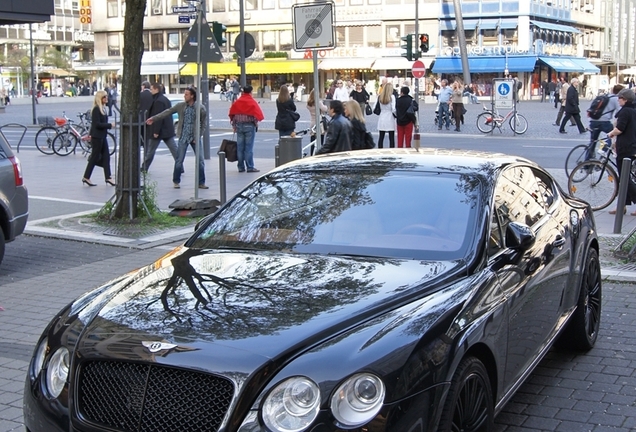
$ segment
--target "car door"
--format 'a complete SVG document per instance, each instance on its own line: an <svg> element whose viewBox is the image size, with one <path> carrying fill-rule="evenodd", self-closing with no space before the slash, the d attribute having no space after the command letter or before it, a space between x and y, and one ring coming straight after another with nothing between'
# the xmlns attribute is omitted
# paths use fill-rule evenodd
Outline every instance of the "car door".
<svg viewBox="0 0 636 432"><path fill-rule="evenodd" d="M553 334L559 313L563 289L559 281L562 270L561 250L554 247L555 242L563 247L562 233L552 217L548 214L544 200L539 194L535 175L529 166L517 165L506 168L499 177L495 188L490 253L493 258L491 263L499 277L505 297L508 316L508 335L504 379L504 392L521 377L523 373L542 351L549 337ZM534 243L525 250L510 249L505 247L506 229L511 222L517 222L529 226L535 237ZM559 258L555 259L555 251Z"/></svg>

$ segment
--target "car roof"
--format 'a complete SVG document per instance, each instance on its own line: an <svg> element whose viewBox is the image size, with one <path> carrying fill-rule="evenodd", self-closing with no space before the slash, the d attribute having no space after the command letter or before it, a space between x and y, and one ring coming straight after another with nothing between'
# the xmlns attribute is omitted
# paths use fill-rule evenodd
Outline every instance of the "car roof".
<svg viewBox="0 0 636 432"><path fill-rule="evenodd" d="M377 168L386 169L399 163L403 165L399 168L405 170L428 171L438 171L441 167L445 170L460 173L471 173L484 175L485 163L489 165L490 170L496 170L508 165L519 163L537 166L534 162L521 157L500 153L469 150L433 148L395 148L391 149L382 149L360 150L315 156L294 161L284 166L310 167L314 169L336 169L341 167L354 166L361 168Z"/></svg>

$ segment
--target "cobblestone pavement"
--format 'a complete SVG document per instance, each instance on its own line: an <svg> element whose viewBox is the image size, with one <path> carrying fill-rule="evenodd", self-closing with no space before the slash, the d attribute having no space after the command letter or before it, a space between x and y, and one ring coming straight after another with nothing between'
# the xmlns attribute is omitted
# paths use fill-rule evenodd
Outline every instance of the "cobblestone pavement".
<svg viewBox="0 0 636 432"><path fill-rule="evenodd" d="M628 431L636 429L636 317L633 312L636 307L636 284L605 282L601 331L596 347L586 354L553 349L496 419L498 432L539 431ZM22 393L27 366L36 342L44 327L58 310L80 294L122 273L152 262L171 249L172 244L143 250L33 236L22 236L13 243L0 269L0 343L0 432L22 430Z"/></svg>

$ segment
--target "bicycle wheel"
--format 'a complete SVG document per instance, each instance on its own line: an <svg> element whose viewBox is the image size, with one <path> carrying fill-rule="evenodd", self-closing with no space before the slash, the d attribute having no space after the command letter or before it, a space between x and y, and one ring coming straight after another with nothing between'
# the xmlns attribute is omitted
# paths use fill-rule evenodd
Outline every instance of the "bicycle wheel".
<svg viewBox="0 0 636 432"><path fill-rule="evenodd" d="M52 146L53 141L58 132L57 128L50 126L43 126L37 133L35 137L35 144L37 149L44 154L49 155L55 154L54 153Z"/></svg>
<svg viewBox="0 0 636 432"><path fill-rule="evenodd" d="M523 115L517 113L512 116L509 121L509 125L515 134L523 134L527 131L528 127L528 123L526 119Z"/></svg>
<svg viewBox="0 0 636 432"><path fill-rule="evenodd" d="M80 134L80 138L78 142L84 154L90 151L90 134L89 136L90 131L89 129L82 127L76 127L77 132Z"/></svg>
<svg viewBox="0 0 636 432"><path fill-rule="evenodd" d="M495 125L493 118L493 114L489 112L484 112L479 114L476 121L477 126L479 130L483 133L489 133L493 132Z"/></svg>
<svg viewBox="0 0 636 432"><path fill-rule="evenodd" d="M72 133L67 131L59 133L54 139L52 145L53 150L57 155L62 156L66 156L75 151L78 140L76 136Z"/></svg>
<svg viewBox="0 0 636 432"><path fill-rule="evenodd" d="M618 177L614 169L610 166L606 165L608 161L602 162L595 160L589 160L581 163L573 169L568 178L568 189L571 195L588 202L594 211L600 210L605 208L611 204L617 195L618 191Z"/></svg>
<svg viewBox="0 0 636 432"><path fill-rule="evenodd" d="M109 154L112 155L115 153L117 146L117 142L115 137L112 133L108 132L106 138L106 142L108 145L109 150Z"/></svg>
<svg viewBox="0 0 636 432"><path fill-rule="evenodd" d="M585 161L588 149L588 145L582 144L574 147L568 154L566 158L565 164L565 168L566 176L569 176L572 171L576 166Z"/></svg>

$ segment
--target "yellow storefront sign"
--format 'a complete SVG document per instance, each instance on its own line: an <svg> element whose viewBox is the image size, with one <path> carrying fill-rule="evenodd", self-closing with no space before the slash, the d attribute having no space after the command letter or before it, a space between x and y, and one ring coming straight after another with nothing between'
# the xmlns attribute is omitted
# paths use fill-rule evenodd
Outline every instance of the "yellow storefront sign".
<svg viewBox="0 0 636 432"><path fill-rule="evenodd" d="M313 64L312 60L265 60L263 61L250 61L246 62L246 74L269 74L304 73L313 73ZM208 63L208 75L240 75L240 69L234 61L233 62L215 63ZM180 71L180 75L196 75L197 68L195 63L187 63Z"/></svg>

